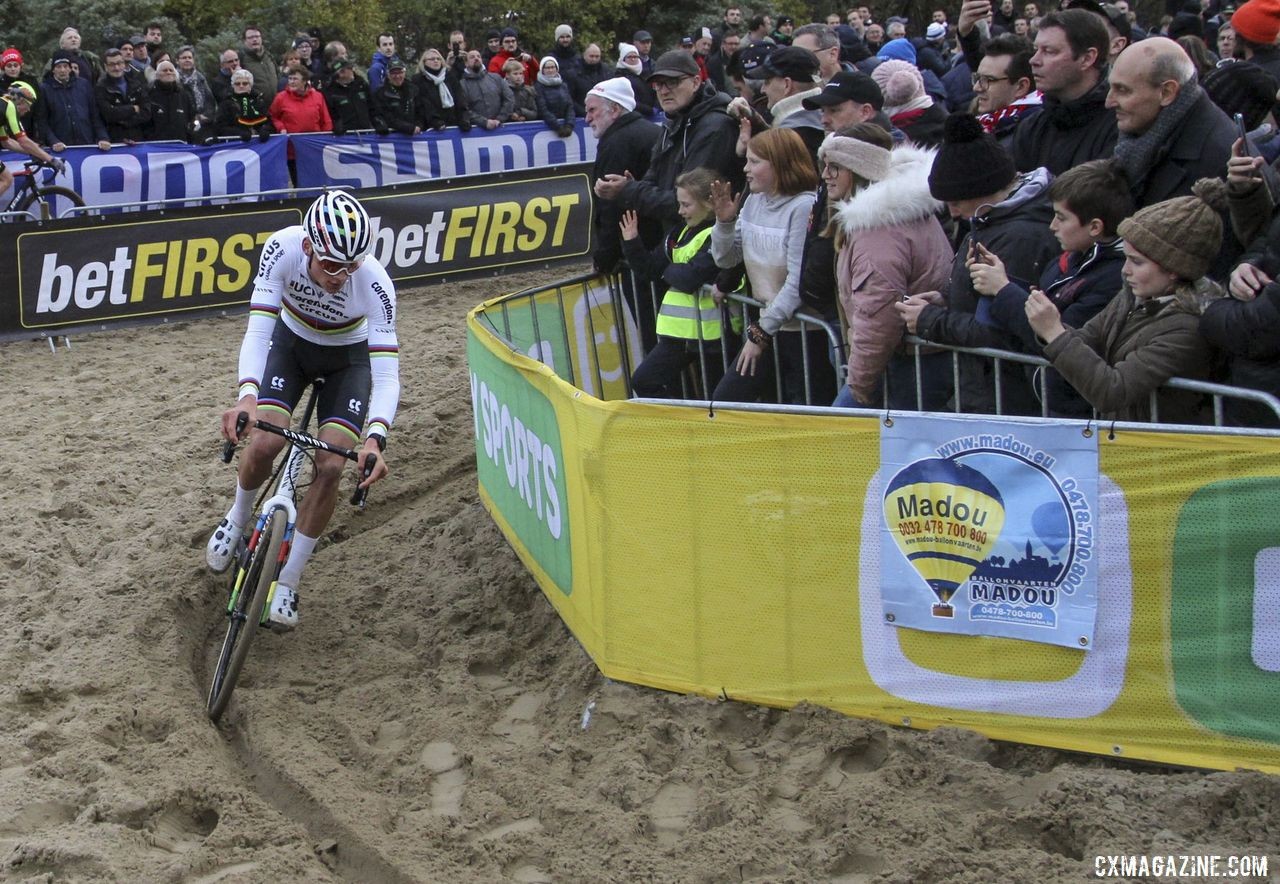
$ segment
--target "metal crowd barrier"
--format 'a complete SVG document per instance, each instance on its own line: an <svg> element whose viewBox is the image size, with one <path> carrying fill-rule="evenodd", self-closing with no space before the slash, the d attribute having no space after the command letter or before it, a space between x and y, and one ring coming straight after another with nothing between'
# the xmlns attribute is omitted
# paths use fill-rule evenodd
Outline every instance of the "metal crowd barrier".
<svg viewBox="0 0 1280 884"><path fill-rule="evenodd" d="M1051 362L1037 356L989 348L971 348L937 344L910 335L905 340L914 353L917 410L923 405L921 349L951 352L953 412L960 413L960 356L965 355L991 360L996 415L1008 416L1001 390L1002 372L1028 366L1051 369ZM624 288L629 285L634 296L646 298L655 317L660 304L660 292L625 269L603 278L608 287L608 306L617 336L627 397L635 397L630 376L649 349L641 342L639 353L632 353L631 338L623 329L642 325L629 306ZM1172 378L1162 387L1200 393L1212 399L1213 426L1225 433L1280 435L1280 430L1225 427L1224 402L1229 399L1258 403L1270 409L1280 421L1280 398L1262 391L1182 378ZM558 315L556 332L568 340L569 326L565 289L601 280L599 274L585 274L515 293L502 299L497 306L498 322L485 314L496 334L514 349L509 309L523 300L531 301L545 293L554 291ZM775 359L775 391L777 403L715 403L719 406L747 410L819 413L831 403L813 401L813 377L810 371L808 336L802 335L802 352L805 359L805 405L776 404L783 401L781 369ZM726 347L704 348L699 340L697 373L682 376L682 398L662 400L666 404L706 405L707 359L718 358L724 370L730 362ZM823 330L830 347L829 358L839 390L845 382L845 351L842 330L819 318L802 312L795 316L805 330ZM589 309L586 315L596 390L604 389L595 324ZM568 366L554 366L565 380L577 387L584 387L583 366L575 364L571 353ZM1050 418L1047 372L1039 371L1036 376L1042 418ZM1159 422L1157 391L1152 391L1150 404L1152 417L1150 423L1106 422L1117 427L1151 427ZM765 305L739 293L728 297L745 308L757 310ZM544 341L544 321L531 309L535 341ZM528 355L546 362L537 346ZM1172 429L1175 425L1160 425L1162 429Z"/></svg>

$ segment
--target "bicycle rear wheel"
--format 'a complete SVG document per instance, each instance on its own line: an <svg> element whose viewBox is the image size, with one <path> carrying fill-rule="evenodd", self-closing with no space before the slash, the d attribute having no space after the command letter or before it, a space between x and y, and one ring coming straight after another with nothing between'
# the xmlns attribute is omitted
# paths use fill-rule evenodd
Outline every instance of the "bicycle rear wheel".
<svg viewBox="0 0 1280 884"><path fill-rule="evenodd" d="M26 212L37 199L47 205L56 197L61 197L67 199L75 206L83 208L86 204L80 194L73 190L58 186L30 188L27 194L16 208L17 211ZM42 211L40 220L48 220Z"/></svg>
<svg viewBox="0 0 1280 884"><path fill-rule="evenodd" d="M233 579L240 581L241 590L234 608L229 613L230 620L214 671L207 702L208 715L215 723L227 707L258 627L271 585L278 571L280 550L287 527L287 516L284 510L277 508L272 513L253 553Z"/></svg>

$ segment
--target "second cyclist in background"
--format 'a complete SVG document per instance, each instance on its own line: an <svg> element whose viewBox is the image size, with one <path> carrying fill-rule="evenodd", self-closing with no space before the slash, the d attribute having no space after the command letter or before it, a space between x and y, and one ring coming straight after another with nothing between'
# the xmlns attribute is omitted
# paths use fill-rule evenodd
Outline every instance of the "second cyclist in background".
<svg viewBox="0 0 1280 884"><path fill-rule="evenodd" d="M396 332L396 295L390 277L375 258L369 257L372 235L369 215L355 198L341 191L324 192L307 210L302 226L285 227L264 244L254 285L248 328L240 350L238 401L223 413L221 429L224 438L235 441L237 415L247 413L250 427L257 418L286 428L306 386L319 377L325 381L318 400L318 438L342 446L361 446L361 463L366 453L377 453L375 470L360 484L363 488L387 476L384 449L399 401L398 342ZM304 568L332 514L344 462L337 454L316 452L314 478L298 510L297 528L273 598L268 601L270 625L279 630L293 629L297 622L297 587ZM207 543L207 562L214 571L222 572L233 562L259 488L270 474L273 462L287 441L273 434L256 433L241 456L235 500Z"/></svg>

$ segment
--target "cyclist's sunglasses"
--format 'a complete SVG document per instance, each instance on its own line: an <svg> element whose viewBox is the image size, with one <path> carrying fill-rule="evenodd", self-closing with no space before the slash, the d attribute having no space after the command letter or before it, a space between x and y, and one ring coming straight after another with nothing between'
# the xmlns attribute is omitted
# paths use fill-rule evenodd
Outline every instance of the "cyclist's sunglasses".
<svg viewBox="0 0 1280 884"><path fill-rule="evenodd" d="M328 259L316 257L322 271L327 275L333 277L339 276L344 274L351 275L361 266L363 259L347 263L335 261Z"/></svg>

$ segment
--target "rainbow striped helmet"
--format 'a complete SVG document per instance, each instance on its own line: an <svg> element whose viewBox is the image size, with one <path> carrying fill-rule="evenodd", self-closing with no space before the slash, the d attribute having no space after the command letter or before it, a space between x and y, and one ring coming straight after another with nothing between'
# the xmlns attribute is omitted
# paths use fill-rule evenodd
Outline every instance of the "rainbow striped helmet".
<svg viewBox="0 0 1280 884"><path fill-rule="evenodd" d="M344 263L352 263L364 257L371 248L371 221L365 209L354 197L344 191L326 191L313 202L304 216L303 227L316 255L321 258Z"/></svg>

